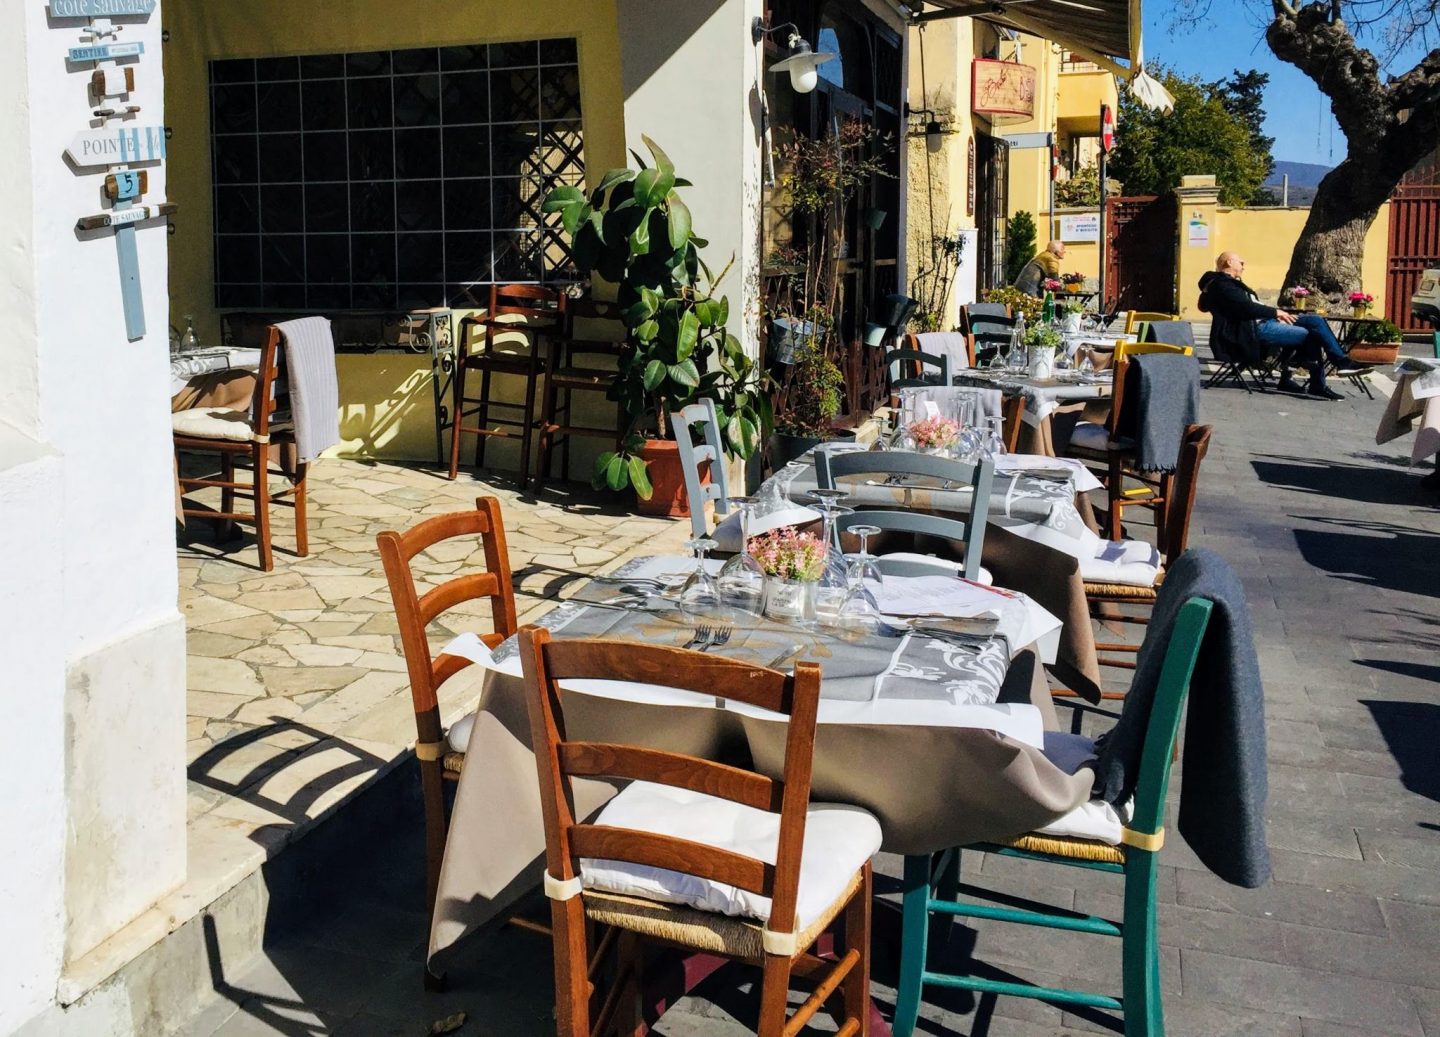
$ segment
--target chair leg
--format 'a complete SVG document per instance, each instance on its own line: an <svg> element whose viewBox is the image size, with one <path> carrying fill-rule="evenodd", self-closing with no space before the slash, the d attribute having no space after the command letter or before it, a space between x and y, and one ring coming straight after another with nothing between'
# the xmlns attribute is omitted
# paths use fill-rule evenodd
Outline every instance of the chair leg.
<svg viewBox="0 0 1440 1037"><path fill-rule="evenodd" d="M792 962L788 956L766 954L764 958L760 1016L756 1037L783 1037L788 1011L788 1000Z"/></svg>
<svg viewBox="0 0 1440 1037"><path fill-rule="evenodd" d="M481 398L477 418L477 424L481 431L477 438L475 457L475 467L483 470L487 442L489 437L486 433L488 426L492 373L491 368L487 365L482 368Z"/></svg>
<svg viewBox="0 0 1440 1037"><path fill-rule="evenodd" d="M1114 542L1123 540L1123 525L1121 512L1124 504L1124 466L1122 456L1112 453L1109 459L1109 482L1108 491L1110 504L1108 520L1110 540Z"/></svg>
<svg viewBox="0 0 1440 1037"><path fill-rule="evenodd" d="M520 430L521 440L520 463L518 482L520 491L524 492L531 477L530 463L532 454L532 440L535 429L535 393L539 383L535 363L533 359L527 375Z"/></svg>
<svg viewBox="0 0 1440 1037"><path fill-rule="evenodd" d="M442 765L438 759L420 762L421 788L425 819L426 865L426 898L425 905L427 918L433 917L448 828L444 797Z"/></svg>
<svg viewBox="0 0 1440 1037"><path fill-rule="evenodd" d="M870 972L870 946L872 879L871 863L867 861L862 870L862 883L844 911L844 949L846 954L852 949L859 951L859 960L842 982L845 1019L835 1021L842 1027L852 1020L859 1022L858 1035L868 1037L870 1013L869 980Z"/></svg>
<svg viewBox="0 0 1440 1037"><path fill-rule="evenodd" d="M450 458L448 478L453 481L457 479L459 459L466 365L462 359L457 358L452 381L453 398Z"/></svg>
<svg viewBox="0 0 1440 1037"><path fill-rule="evenodd" d="M1122 976L1125 1037L1164 1037L1163 1006L1160 987L1156 902L1156 854L1131 850L1125 873L1124 909L1122 951Z"/></svg>
<svg viewBox="0 0 1440 1037"><path fill-rule="evenodd" d="M235 483L235 474L234 455L229 451L222 451L221 456L221 480L227 483ZM221 512L228 514L234 514L235 491L233 487L227 486L221 490ZM217 531L217 537L222 541L228 540L238 525L232 519L221 519Z"/></svg>
<svg viewBox="0 0 1440 1037"><path fill-rule="evenodd" d="M590 985L588 977L588 951L582 898L577 896L565 901L552 901L552 921L554 948L556 1021L556 1037L591 1037L590 1008Z"/></svg>
<svg viewBox="0 0 1440 1037"><path fill-rule="evenodd" d="M274 568L272 538L270 520L270 498L268 486L269 451L268 444L256 444L252 452L254 467L253 489L258 543L261 568L268 573Z"/></svg>
<svg viewBox="0 0 1440 1037"><path fill-rule="evenodd" d="M557 393L550 379L547 378L541 411L540 427L538 436L537 465L535 476L535 492L537 496L542 492L551 470L551 459L554 446L554 438L553 427L556 423L557 411Z"/></svg>
<svg viewBox="0 0 1440 1037"><path fill-rule="evenodd" d="M930 897L930 854L905 856L902 886L902 928L901 957L894 1018L892 1023L893 1037L911 1037L916 1024L922 993L922 976L926 965L928 937L928 901Z"/></svg>
<svg viewBox="0 0 1440 1037"><path fill-rule="evenodd" d="M308 462L297 462L296 473L293 479L297 553L302 557L308 556L307 490L308 476Z"/></svg>

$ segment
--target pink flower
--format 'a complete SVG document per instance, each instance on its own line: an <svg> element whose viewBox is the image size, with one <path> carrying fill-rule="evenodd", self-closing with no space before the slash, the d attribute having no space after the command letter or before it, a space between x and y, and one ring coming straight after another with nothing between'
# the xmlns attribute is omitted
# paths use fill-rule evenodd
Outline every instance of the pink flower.
<svg viewBox="0 0 1440 1037"><path fill-rule="evenodd" d="M1042 288L1047 291L1059 291L1062 287L1062 282L1053 278L1045 278L1042 283Z"/></svg>
<svg viewBox="0 0 1440 1037"><path fill-rule="evenodd" d="M958 440L960 429L959 424L946 418L934 417L908 425L908 430L918 446L925 448L941 448L953 445Z"/></svg>
<svg viewBox="0 0 1440 1037"><path fill-rule="evenodd" d="M1294 298L1303 298L1308 297L1311 293L1309 289L1303 286L1298 286L1291 289L1291 296Z"/></svg>
<svg viewBox="0 0 1440 1037"><path fill-rule="evenodd" d="M1352 304L1368 304L1373 302L1373 295L1361 291L1351 292L1348 298Z"/></svg>
<svg viewBox="0 0 1440 1037"><path fill-rule="evenodd" d="M752 538L747 545L749 552L767 575L793 580L812 581L819 579L824 569L826 553L824 544L817 535L786 526L776 529Z"/></svg>

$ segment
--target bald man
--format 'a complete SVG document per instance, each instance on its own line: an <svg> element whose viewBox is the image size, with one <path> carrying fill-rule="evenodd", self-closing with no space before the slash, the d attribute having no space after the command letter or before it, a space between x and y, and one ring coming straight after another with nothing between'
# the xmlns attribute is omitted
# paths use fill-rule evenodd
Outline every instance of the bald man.
<svg viewBox="0 0 1440 1037"><path fill-rule="evenodd" d="M1257 339L1261 344L1278 350L1280 378L1277 386L1279 390L1330 400L1343 399L1343 395L1327 387L1325 375L1325 359L1333 360L1337 374L1357 373L1365 368L1350 361L1324 319L1316 314L1296 314L1261 304L1256 295L1241 279L1246 263L1237 252L1226 251L1217 256L1216 270L1201 276L1199 308L1234 322L1255 321ZM1309 384L1303 387L1291 377L1290 369L1298 356L1310 372Z"/></svg>
<svg viewBox="0 0 1440 1037"><path fill-rule="evenodd" d="M1046 278L1058 279L1060 274L1060 262L1065 257L1066 247L1062 241L1050 240L1043 251L1036 254L1022 270L1015 282L1015 287L1028 294L1043 297L1045 293L1042 285Z"/></svg>

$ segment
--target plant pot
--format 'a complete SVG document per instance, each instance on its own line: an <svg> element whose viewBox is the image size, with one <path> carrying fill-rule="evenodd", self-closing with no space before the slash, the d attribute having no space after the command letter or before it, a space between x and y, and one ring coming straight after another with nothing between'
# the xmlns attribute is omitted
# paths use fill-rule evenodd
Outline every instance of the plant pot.
<svg viewBox="0 0 1440 1037"><path fill-rule="evenodd" d="M870 229L878 230L882 227L888 214L885 210L872 209L867 211L865 218L865 223Z"/></svg>
<svg viewBox="0 0 1440 1037"><path fill-rule="evenodd" d="M1062 332L1069 334L1079 334L1081 330L1082 315L1078 312L1074 312L1066 315L1061 322Z"/></svg>
<svg viewBox="0 0 1440 1037"><path fill-rule="evenodd" d="M866 323L863 339L865 346L878 347L883 345L888 329L886 325L874 323Z"/></svg>
<svg viewBox="0 0 1440 1037"><path fill-rule="evenodd" d="M1369 307L1365 304L1354 304L1352 307L1352 313L1354 317L1363 318L1367 316Z"/></svg>
<svg viewBox="0 0 1440 1037"><path fill-rule="evenodd" d="M677 443L670 440L648 439L639 454L648 464L647 470L654 491L648 500L637 498L637 512L642 515L668 517L688 517L690 513L688 497L684 482L684 474ZM700 480L702 485L710 482L710 460L705 460L700 463Z"/></svg>
<svg viewBox="0 0 1440 1037"><path fill-rule="evenodd" d="M791 580L767 575L764 582L763 612L766 617L781 622L803 625L814 623L816 616L816 596L818 581Z"/></svg>
<svg viewBox="0 0 1440 1037"><path fill-rule="evenodd" d="M1297 312L1303 312L1307 310L1308 302L1307 298L1295 298L1292 303L1293 309Z"/></svg>
<svg viewBox="0 0 1440 1037"><path fill-rule="evenodd" d="M794 435L786 433L776 432L771 435L769 442L769 456L772 471L778 471L787 463L798 458L806 452L822 442L822 438Z"/></svg>
<svg viewBox="0 0 1440 1037"><path fill-rule="evenodd" d="M1367 342L1356 344L1350 347L1347 353L1349 359L1357 363L1373 365L1387 365L1394 364L1397 360L1401 346L1401 342L1387 343L1373 343Z"/></svg>
<svg viewBox="0 0 1440 1037"><path fill-rule="evenodd" d="M896 328L903 327L913 311L918 305L917 301L899 293L886 296L877 314L877 322L888 328Z"/></svg>
<svg viewBox="0 0 1440 1037"><path fill-rule="evenodd" d="M794 363L795 353L802 341L811 339L815 336L816 330L814 323L783 317L770 321L768 352L769 362L773 365L777 364L789 366Z"/></svg>

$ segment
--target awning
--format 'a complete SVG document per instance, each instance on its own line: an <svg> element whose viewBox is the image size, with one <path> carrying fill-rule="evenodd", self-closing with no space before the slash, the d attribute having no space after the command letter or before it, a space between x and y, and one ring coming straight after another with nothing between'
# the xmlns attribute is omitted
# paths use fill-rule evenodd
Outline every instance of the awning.
<svg viewBox="0 0 1440 1037"><path fill-rule="evenodd" d="M944 18L969 16L1050 40L1128 79L1133 70L1116 63L1123 60L1138 69L1137 55L1141 32L1141 0L990 0L984 3L973 0L924 0L929 9L915 16L918 22Z"/></svg>

